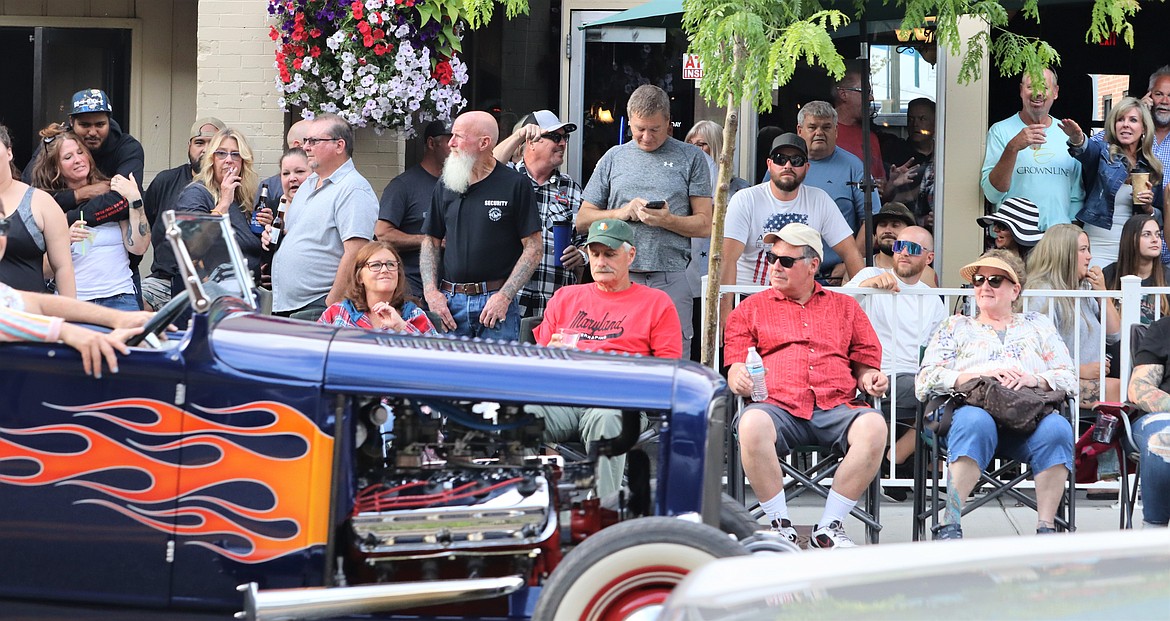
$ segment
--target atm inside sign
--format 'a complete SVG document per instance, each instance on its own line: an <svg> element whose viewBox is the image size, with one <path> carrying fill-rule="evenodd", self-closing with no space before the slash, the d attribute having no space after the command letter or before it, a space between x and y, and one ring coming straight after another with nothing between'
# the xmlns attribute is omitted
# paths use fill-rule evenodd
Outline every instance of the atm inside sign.
<svg viewBox="0 0 1170 621"><path fill-rule="evenodd" d="M702 79L703 75L703 68L698 54L683 54L683 79L698 80Z"/></svg>

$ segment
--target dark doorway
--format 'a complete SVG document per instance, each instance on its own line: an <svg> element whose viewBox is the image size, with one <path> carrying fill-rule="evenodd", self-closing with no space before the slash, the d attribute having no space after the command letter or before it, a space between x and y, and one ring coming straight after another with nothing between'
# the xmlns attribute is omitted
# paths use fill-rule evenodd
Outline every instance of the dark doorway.
<svg viewBox="0 0 1170 621"><path fill-rule="evenodd" d="M0 98L0 121L7 125L13 138L16 164L23 165L28 162L38 140L37 132L51 122L66 122L73 92L87 88L101 88L109 96L113 109L113 117L125 131L129 131L131 31L127 29L56 28L43 27L0 27L0 52L7 61L0 66L0 80L10 86L5 98Z"/></svg>

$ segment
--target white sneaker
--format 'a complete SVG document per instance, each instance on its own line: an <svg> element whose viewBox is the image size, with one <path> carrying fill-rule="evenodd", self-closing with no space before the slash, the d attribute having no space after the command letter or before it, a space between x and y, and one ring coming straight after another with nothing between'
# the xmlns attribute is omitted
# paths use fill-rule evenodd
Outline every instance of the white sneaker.
<svg viewBox="0 0 1170 621"><path fill-rule="evenodd" d="M826 549L833 548L848 548L857 547L856 545L847 534L842 524L839 520L834 520L826 526L822 527L818 525L814 526L814 530L810 539L810 544L814 547Z"/></svg>
<svg viewBox="0 0 1170 621"><path fill-rule="evenodd" d="M783 519L781 520L772 520L771 525L771 531L776 534L795 544L797 543L798 535L797 531L792 526L790 520Z"/></svg>

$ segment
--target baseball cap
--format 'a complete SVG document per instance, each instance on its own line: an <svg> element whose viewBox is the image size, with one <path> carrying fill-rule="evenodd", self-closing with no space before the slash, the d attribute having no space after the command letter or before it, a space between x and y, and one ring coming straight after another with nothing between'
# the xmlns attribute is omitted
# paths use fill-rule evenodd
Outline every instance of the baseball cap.
<svg viewBox="0 0 1170 621"><path fill-rule="evenodd" d="M204 117L195 121L191 127L189 139L197 137L210 137L214 136L216 132L206 132L202 130L203 126L208 125L213 125L217 131L223 131L226 127L224 122L214 117Z"/></svg>
<svg viewBox="0 0 1170 621"><path fill-rule="evenodd" d="M590 227L586 244L601 243L612 249L617 249L624 243L633 244L633 231L629 224L624 221L613 219L602 219L594 222Z"/></svg>
<svg viewBox="0 0 1170 621"><path fill-rule="evenodd" d="M428 138L452 135L452 131L448 122L438 120L429 122L424 131L424 138Z"/></svg>
<svg viewBox="0 0 1170 621"><path fill-rule="evenodd" d="M824 259L821 236L816 230L806 224L793 222L786 224L778 230L774 228L766 229L763 238L764 244L772 244L779 239L793 246L808 246L814 249L820 259Z"/></svg>
<svg viewBox="0 0 1170 621"><path fill-rule="evenodd" d="M794 133L789 132L776 137L773 142L769 155L776 152L777 149L786 146L796 148L803 154L807 156L807 145L803 138Z"/></svg>
<svg viewBox="0 0 1170 621"><path fill-rule="evenodd" d="M70 116L75 115L94 112L99 112L112 113L112 108L109 102L108 96L101 90L97 89L88 89L76 92L73 96Z"/></svg>
<svg viewBox="0 0 1170 621"><path fill-rule="evenodd" d="M576 124L561 122L557 115L549 110L539 110L531 113L524 118L523 125L534 124L539 126L543 132L553 132L564 127L565 133L573 133L577 128Z"/></svg>
<svg viewBox="0 0 1170 621"><path fill-rule="evenodd" d="M875 225L882 221L894 219L904 221L908 227L916 225L916 220L906 205L900 202L895 201L891 201L884 204L881 208L879 212L873 215L873 220Z"/></svg>

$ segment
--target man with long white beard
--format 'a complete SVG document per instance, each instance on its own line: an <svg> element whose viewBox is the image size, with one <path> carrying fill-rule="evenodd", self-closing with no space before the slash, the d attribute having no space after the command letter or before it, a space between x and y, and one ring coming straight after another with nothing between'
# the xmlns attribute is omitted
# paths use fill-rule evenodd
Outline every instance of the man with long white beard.
<svg viewBox="0 0 1170 621"><path fill-rule="evenodd" d="M531 182L524 176L497 163L492 151L498 141L498 128L491 114L477 111L461 114L453 123L450 151L432 198L432 204L423 225L420 264L425 299L430 310L438 315L444 327L456 335L515 341L519 335L520 310L516 296L530 278L541 257L541 225ZM440 264L444 278L439 280Z"/></svg>

